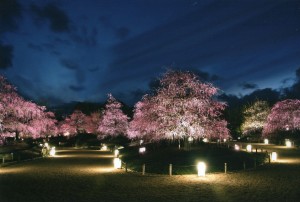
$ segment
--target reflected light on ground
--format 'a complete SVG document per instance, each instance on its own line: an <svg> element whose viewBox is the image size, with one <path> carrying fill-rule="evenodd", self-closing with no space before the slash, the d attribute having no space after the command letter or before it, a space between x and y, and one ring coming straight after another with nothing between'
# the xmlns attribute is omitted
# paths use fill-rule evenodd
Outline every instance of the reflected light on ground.
<svg viewBox="0 0 300 202"><path fill-rule="evenodd" d="M88 174L103 173L114 172L116 171L113 166L107 166L105 167L101 166L99 167L92 167L84 169L84 173Z"/></svg>
<svg viewBox="0 0 300 202"><path fill-rule="evenodd" d="M28 171L28 167L26 168L16 168L9 167L5 168L0 168L0 175L3 174L11 174L20 173Z"/></svg>

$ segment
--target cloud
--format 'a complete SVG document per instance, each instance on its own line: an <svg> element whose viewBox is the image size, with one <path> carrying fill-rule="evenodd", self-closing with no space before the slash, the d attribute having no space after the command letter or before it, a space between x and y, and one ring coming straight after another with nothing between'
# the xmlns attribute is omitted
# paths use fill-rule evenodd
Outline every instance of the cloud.
<svg viewBox="0 0 300 202"><path fill-rule="evenodd" d="M96 46L98 42L97 43L98 32L97 28L94 28L90 30L87 27L83 26L82 26L80 30L74 30L74 31L71 35L72 40L77 43L80 44L82 44L88 46Z"/></svg>
<svg viewBox="0 0 300 202"><path fill-rule="evenodd" d="M80 84L86 81L86 76L85 71L81 70L82 69L77 69L75 73L76 79L79 84Z"/></svg>
<svg viewBox="0 0 300 202"><path fill-rule="evenodd" d="M247 89L257 89L258 87L258 85L253 83L246 83L246 82L242 84L239 85L243 88L242 89L246 90Z"/></svg>
<svg viewBox="0 0 300 202"><path fill-rule="evenodd" d="M1 41L0 43L0 69L6 69L12 66L13 62L12 64L13 54L13 47L10 45L5 45L1 44Z"/></svg>
<svg viewBox="0 0 300 202"><path fill-rule="evenodd" d="M117 37L122 40L123 40L128 37L130 32L129 28L125 27L121 27L115 30L117 31L115 32Z"/></svg>
<svg viewBox="0 0 300 202"><path fill-rule="evenodd" d="M28 49L29 48L33 50L39 51L43 51L43 50L42 46L31 43L28 43L27 47L28 45Z"/></svg>
<svg viewBox="0 0 300 202"><path fill-rule="evenodd" d="M74 72L77 83L81 84L82 83L85 81L86 81L86 76L85 71L81 69L79 64L76 62L70 59L61 59L60 62L64 67L68 69L73 71Z"/></svg>
<svg viewBox="0 0 300 202"><path fill-rule="evenodd" d="M109 28L112 26L112 25L109 18L105 16L100 16L98 20L99 20L99 21L104 27Z"/></svg>
<svg viewBox="0 0 300 202"><path fill-rule="evenodd" d="M296 71L296 75L298 80L300 80L300 66Z"/></svg>
<svg viewBox="0 0 300 202"><path fill-rule="evenodd" d="M69 87L72 91L79 92L85 90L85 87L83 86L70 85Z"/></svg>
<svg viewBox="0 0 300 202"><path fill-rule="evenodd" d="M79 69L79 65L75 62L71 60L67 59L61 59L60 62L64 67L71 70L75 70Z"/></svg>
<svg viewBox="0 0 300 202"><path fill-rule="evenodd" d="M17 0L1 0L0 3L0 33L15 31L18 28L16 19L17 20L21 15L21 6L18 2Z"/></svg>
<svg viewBox="0 0 300 202"><path fill-rule="evenodd" d="M66 13L54 4L50 3L48 4L42 8L40 8L34 4L31 5L31 9L38 17L40 19L48 20L50 23L50 29L54 32L69 32L70 30L70 20Z"/></svg>
<svg viewBox="0 0 300 202"><path fill-rule="evenodd" d="M129 92L118 92L114 93L115 97L116 97L120 100L121 100L127 104L127 105L131 105L132 106L136 103L141 100L144 95L148 93L148 92L141 89L137 89Z"/></svg>
<svg viewBox="0 0 300 202"><path fill-rule="evenodd" d="M89 68L88 71L91 72L96 72L100 70L100 67L95 67L93 68Z"/></svg>

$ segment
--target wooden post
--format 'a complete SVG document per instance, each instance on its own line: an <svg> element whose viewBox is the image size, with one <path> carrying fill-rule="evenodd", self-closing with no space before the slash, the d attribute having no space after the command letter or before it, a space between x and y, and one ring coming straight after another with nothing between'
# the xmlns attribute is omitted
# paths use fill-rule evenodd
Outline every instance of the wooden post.
<svg viewBox="0 0 300 202"><path fill-rule="evenodd" d="M172 164L169 164L169 175L172 176Z"/></svg>
<svg viewBox="0 0 300 202"><path fill-rule="evenodd" d="M5 162L5 157L3 155L2 160L3 165Z"/></svg>
<svg viewBox="0 0 300 202"><path fill-rule="evenodd" d="M225 163L224 166L224 171L226 175L227 172L227 163Z"/></svg>
<svg viewBox="0 0 300 202"><path fill-rule="evenodd" d="M244 160L243 165L244 170L246 170L246 164Z"/></svg>
<svg viewBox="0 0 300 202"><path fill-rule="evenodd" d="M271 157L269 153L268 153L266 149L266 153L268 157L269 165L271 162Z"/></svg>
<svg viewBox="0 0 300 202"><path fill-rule="evenodd" d="M145 175L145 164L143 164L142 167L142 175Z"/></svg>
<svg viewBox="0 0 300 202"><path fill-rule="evenodd" d="M125 172L127 172L127 163L125 163Z"/></svg>
<svg viewBox="0 0 300 202"><path fill-rule="evenodd" d="M256 157L254 160L254 167L256 170Z"/></svg>

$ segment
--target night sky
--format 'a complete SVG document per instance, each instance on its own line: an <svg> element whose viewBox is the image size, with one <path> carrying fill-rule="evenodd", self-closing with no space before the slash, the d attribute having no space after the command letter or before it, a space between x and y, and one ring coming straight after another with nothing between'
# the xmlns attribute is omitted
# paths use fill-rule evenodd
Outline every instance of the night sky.
<svg viewBox="0 0 300 202"><path fill-rule="evenodd" d="M169 68L194 71L205 80L213 83L225 93L240 96L250 93L255 90L266 88L278 89L292 85L295 81L295 72L300 66L300 0L218 0L214 1L204 0L36 0L0 0L0 74L4 75L13 85L17 86L19 92L26 97L36 101L54 105L66 102L79 101L104 102L110 92L117 98L129 104L134 104L149 88L149 83L159 77Z"/></svg>

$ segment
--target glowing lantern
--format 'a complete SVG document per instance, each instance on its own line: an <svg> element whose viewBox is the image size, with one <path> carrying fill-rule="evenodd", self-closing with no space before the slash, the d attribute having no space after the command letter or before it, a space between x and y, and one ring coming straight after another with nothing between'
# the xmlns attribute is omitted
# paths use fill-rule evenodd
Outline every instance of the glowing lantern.
<svg viewBox="0 0 300 202"><path fill-rule="evenodd" d="M70 134L71 133L67 131L66 133L65 131L63 135L65 136L69 136Z"/></svg>
<svg viewBox="0 0 300 202"><path fill-rule="evenodd" d="M193 141L193 137L190 136L188 139L188 142L192 142Z"/></svg>
<svg viewBox="0 0 300 202"><path fill-rule="evenodd" d="M228 140L226 139L222 140L225 142Z"/></svg>
<svg viewBox="0 0 300 202"><path fill-rule="evenodd" d="M114 156L117 157L119 156L119 150L117 148L114 152Z"/></svg>
<svg viewBox="0 0 300 202"><path fill-rule="evenodd" d="M107 147L104 143L102 147L101 146L101 151L107 151Z"/></svg>
<svg viewBox="0 0 300 202"><path fill-rule="evenodd" d="M240 151L240 146L236 144L234 145L234 149L238 151L239 149Z"/></svg>
<svg viewBox="0 0 300 202"><path fill-rule="evenodd" d="M146 149L145 147L140 147L139 149L139 153L145 153Z"/></svg>
<svg viewBox="0 0 300 202"><path fill-rule="evenodd" d="M203 162L199 162L197 165L198 172L198 176L205 176L206 168L206 164Z"/></svg>
<svg viewBox="0 0 300 202"><path fill-rule="evenodd" d="M252 145L247 145L246 150L246 151L251 152L252 152Z"/></svg>
<svg viewBox="0 0 300 202"><path fill-rule="evenodd" d="M208 142L208 138L204 138L203 141L203 142L207 143L205 142Z"/></svg>
<svg viewBox="0 0 300 202"><path fill-rule="evenodd" d="M49 153L51 157L52 156L55 156L56 150L55 152L55 147L52 147Z"/></svg>
<svg viewBox="0 0 300 202"><path fill-rule="evenodd" d="M292 142L291 141L287 139L285 142L287 148L288 147L292 147Z"/></svg>
<svg viewBox="0 0 300 202"><path fill-rule="evenodd" d="M269 144L269 140L268 139L264 139L264 144Z"/></svg>
<svg viewBox="0 0 300 202"><path fill-rule="evenodd" d="M121 159L119 158L114 158L113 164L114 162L114 168L116 169L120 169L121 167Z"/></svg>
<svg viewBox="0 0 300 202"><path fill-rule="evenodd" d="M276 152L272 152L271 155L271 159L272 161L276 161L277 159L277 153Z"/></svg>

